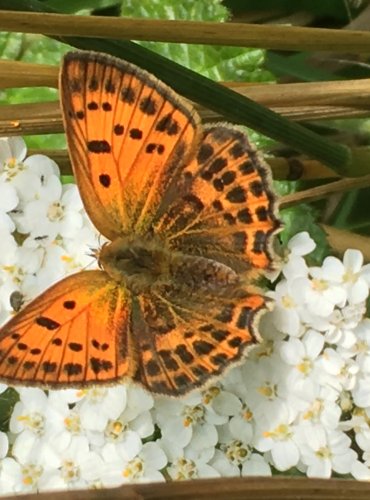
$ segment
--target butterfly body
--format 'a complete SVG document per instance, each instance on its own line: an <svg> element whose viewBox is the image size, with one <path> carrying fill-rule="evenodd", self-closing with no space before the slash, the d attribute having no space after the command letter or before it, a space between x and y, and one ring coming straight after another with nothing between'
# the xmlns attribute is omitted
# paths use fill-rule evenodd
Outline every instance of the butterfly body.
<svg viewBox="0 0 370 500"><path fill-rule="evenodd" d="M3 327L0 333L0 381L56 388L69 386L82 387L132 380L154 393L179 396L206 384L242 359L249 347L260 339L257 326L259 315L269 307L269 302L253 285L261 272L271 267L274 259L272 240L280 226L268 168L242 131L230 124L218 124L202 128L199 117L192 106L152 75L129 63L106 55L90 52L76 52L65 55L60 77L61 103L73 170L87 213L99 231L109 240L96 254L100 270L79 272L55 284L25 307Z"/></svg>

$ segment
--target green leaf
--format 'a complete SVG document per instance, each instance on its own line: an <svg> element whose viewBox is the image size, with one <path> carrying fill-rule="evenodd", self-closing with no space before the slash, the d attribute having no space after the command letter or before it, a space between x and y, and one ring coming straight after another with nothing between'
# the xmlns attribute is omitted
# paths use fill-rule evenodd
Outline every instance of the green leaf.
<svg viewBox="0 0 370 500"><path fill-rule="evenodd" d="M301 204L301 205L293 208L280 210L280 216L284 225L284 230L279 235L283 246L286 246L290 239L296 234L303 231L307 231L315 242L317 246L313 252L308 255L307 260L310 265L320 265L325 257L330 254L330 248L327 242L326 234L316 222L317 216L317 211L309 205Z"/></svg>
<svg viewBox="0 0 370 500"><path fill-rule="evenodd" d="M15 405L19 400L19 393L14 389L10 387L0 394L0 431L6 432L9 428L9 421Z"/></svg>

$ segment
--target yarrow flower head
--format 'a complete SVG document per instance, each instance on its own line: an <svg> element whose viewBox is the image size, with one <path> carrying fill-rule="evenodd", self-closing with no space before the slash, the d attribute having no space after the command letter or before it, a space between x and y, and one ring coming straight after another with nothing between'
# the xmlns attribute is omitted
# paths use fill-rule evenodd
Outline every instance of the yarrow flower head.
<svg viewBox="0 0 370 500"><path fill-rule="evenodd" d="M143 389L126 382L115 386L43 391L39 389L23 388L11 389L0 383L0 397L7 401L16 397L8 428L0 433L0 494L64 489L109 487L131 482L188 480L205 477L272 475L275 470L315 477L350 474L359 479L370 479L370 320L364 318L370 283L370 272L359 250L347 250L342 259L328 256L321 266L309 266L307 256L316 248L313 239L305 232L293 236L284 252L274 289L268 293L276 307L262 317L259 327L263 342L248 352L248 357L218 380L181 398L173 399L151 395ZM84 267L96 265L91 252L102 244L83 208L76 186L62 184L56 164L44 155L34 155L28 158L23 139L0 139L0 234L2 245L0 260L0 319L5 320L13 313L10 297L14 291L19 292L26 303L38 293L57 280Z"/></svg>

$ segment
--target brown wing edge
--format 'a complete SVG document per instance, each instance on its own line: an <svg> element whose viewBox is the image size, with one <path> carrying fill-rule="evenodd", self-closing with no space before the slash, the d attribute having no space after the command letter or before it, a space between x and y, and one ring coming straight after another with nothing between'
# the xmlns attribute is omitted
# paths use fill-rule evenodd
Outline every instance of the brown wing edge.
<svg viewBox="0 0 370 500"><path fill-rule="evenodd" d="M266 248L266 252L270 260L270 267L264 271L274 271L277 266L280 259L274 247L274 239L273 237L283 230L284 226L278 215L279 209L279 200L272 188L272 184L273 180L271 168L266 162L262 153L253 142L250 141L247 133L243 127L225 122L215 122L217 123L207 124L203 126L205 134L215 128L224 127L237 133L238 140L240 140L247 152L251 155L251 159L261 177L266 183L265 191L269 201L269 206L273 223L273 227L268 232L268 239Z"/></svg>

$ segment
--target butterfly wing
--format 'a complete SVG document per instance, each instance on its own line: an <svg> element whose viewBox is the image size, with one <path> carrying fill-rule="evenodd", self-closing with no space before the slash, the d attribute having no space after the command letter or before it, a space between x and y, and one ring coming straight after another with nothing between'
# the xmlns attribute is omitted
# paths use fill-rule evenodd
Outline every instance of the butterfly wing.
<svg viewBox="0 0 370 500"><path fill-rule="evenodd" d="M136 355L132 348L130 329L130 313L131 299L128 291L111 280L107 274L101 271L84 271L68 277L57 283L30 303L16 316L3 326L0 335L0 378L10 383L18 383L30 385L62 386L70 384L76 387L105 382L112 382L126 376L130 377L135 371Z"/></svg>
<svg viewBox="0 0 370 500"><path fill-rule="evenodd" d="M228 265L240 272L253 268L267 269L273 261L272 236L281 228L276 213L276 199L272 191L270 171L260 155L249 142L245 134L236 128L226 124L206 127L201 145L196 156L183 171L178 192L183 194L175 199L170 206L159 211L157 219L154 223L155 231L170 242L172 248L178 249L187 254L203 255Z"/></svg>
<svg viewBox="0 0 370 500"><path fill-rule="evenodd" d="M177 174L192 156L197 146L199 135L199 117L191 107L168 87L152 75L129 63L107 55L90 52L75 52L65 56L60 76L61 104L69 150L76 180L86 209L94 224L101 233L111 240L124 233L135 231L138 235L147 232L165 191Z"/></svg>
<svg viewBox="0 0 370 500"><path fill-rule="evenodd" d="M259 295L253 295L242 289L228 290L227 296L209 292L196 294L191 298L176 294L160 293L144 295L139 298L142 315L141 320L133 323L135 329L140 326L139 352L138 369L134 378L152 392L175 396L180 396L196 388L207 384L231 366L242 359L247 348L259 340L256 322L260 312L266 309L266 299Z"/></svg>

